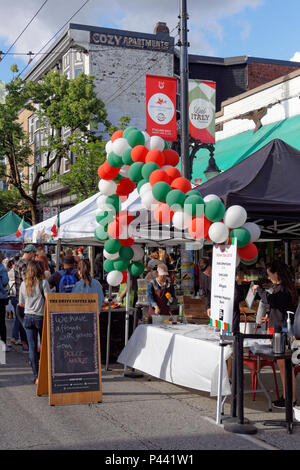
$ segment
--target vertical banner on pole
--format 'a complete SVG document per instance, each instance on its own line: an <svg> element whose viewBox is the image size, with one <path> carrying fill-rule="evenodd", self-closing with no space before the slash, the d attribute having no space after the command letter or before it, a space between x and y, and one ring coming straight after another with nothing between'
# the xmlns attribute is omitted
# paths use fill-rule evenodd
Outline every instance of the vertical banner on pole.
<svg viewBox="0 0 300 470"><path fill-rule="evenodd" d="M218 245L214 246L213 251L212 276L211 293L211 312L210 323L214 326L229 332L232 330L233 313L235 284L236 262L237 243L230 245Z"/></svg>
<svg viewBox="0 0 300 470"><path fill-rule="evenodd" d="M189 79L189 132L192 137L204 143L211 144L215 144L215 119L216 97L216 82L211 81L197 80Z"/></svg>
<svg viewBox="0 0 300 470"><path fill-rule="evenodd" d="M146 75L146 107L147 131L150 136L159 136L168 141L177 141L176 111L176 97L177 79L174 77L169 77L153 75Z"/></svg>

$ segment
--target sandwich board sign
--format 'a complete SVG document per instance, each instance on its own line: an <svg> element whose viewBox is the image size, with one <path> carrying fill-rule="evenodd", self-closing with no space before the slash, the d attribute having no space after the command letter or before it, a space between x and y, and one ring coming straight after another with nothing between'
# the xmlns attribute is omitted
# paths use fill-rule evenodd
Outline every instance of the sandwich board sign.
<svg viewBox="0 0 300 470"><path fill-rule="evenodd" d="M51 293L45 295L45 313L41 346L41 352L37 391L37 395L49 395L49 405L102 402L101 368L99 324L98 295L90 293Z"/></svg>

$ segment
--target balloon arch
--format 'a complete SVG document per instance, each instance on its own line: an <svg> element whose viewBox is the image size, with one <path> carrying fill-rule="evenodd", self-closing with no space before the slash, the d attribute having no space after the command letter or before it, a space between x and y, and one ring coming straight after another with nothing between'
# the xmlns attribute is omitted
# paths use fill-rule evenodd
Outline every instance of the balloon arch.
<svg viewBox="0 0 300 470"><path fill-rule="evenodd" d="M153 211L153 217L160 224L171 224L179 230L187 230L191 237L197 240L205 239L217 244L230 243L231 238L236 237L237 243L238 263L251 264L256 263L258 252L255 242L260 238L260 229L258 225L247 221L247 212L243 207L235 205L226 209L220 198L215 195L208 195L203 198L199 192L192 189L190 181L183 177L176 167L179 162L179 154L168 147L167 142L159 136L150 136L132 125L124 130L116 131L106 145L106 161L98 168L99 190L102 194L97 201L99 212L96 217L98 225L94 233L97 239L104 242L104 269L107 273L107 283L113 287L127 281L127 269L132 276L140 276L145 268L141 261L145 253L141 246L135 245L130 225L135 217L128 210L121 210L121 205L137 187L142 203L147 210Z"/></svg>

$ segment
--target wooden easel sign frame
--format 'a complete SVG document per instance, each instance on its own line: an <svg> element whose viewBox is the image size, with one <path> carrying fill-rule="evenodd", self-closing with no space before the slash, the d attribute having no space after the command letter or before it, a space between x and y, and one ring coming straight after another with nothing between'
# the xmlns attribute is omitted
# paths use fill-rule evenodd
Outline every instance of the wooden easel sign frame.
<svg viewBox="0 0 300 470"><path fill-rule="evenodd" d="M100 344L98 300L98 294L84 293L80 294L72 293L51 293L46 295L45 306L45 313L41 346L40 363L37 390L37 396L49 395L49 405L89 403L102 401L102 390Z"/></svg>

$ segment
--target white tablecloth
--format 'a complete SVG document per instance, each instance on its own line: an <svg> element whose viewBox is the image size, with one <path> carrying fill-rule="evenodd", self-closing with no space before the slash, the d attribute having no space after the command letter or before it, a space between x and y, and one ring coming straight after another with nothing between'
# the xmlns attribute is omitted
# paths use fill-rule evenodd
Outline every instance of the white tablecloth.
<svg viewBox="0 0 300 470"><path fill-rule="evenodd" d="M186 387L209 392L213 396L217 396L218 386L218 377L220 354L219 335L210 325L140 325L136 329L118 358L118 362L172 383ZM225 360L230 356L232 351L230 346L225 346L224 351L224 369L222 388L223 396L231 393Z"/></svg>

